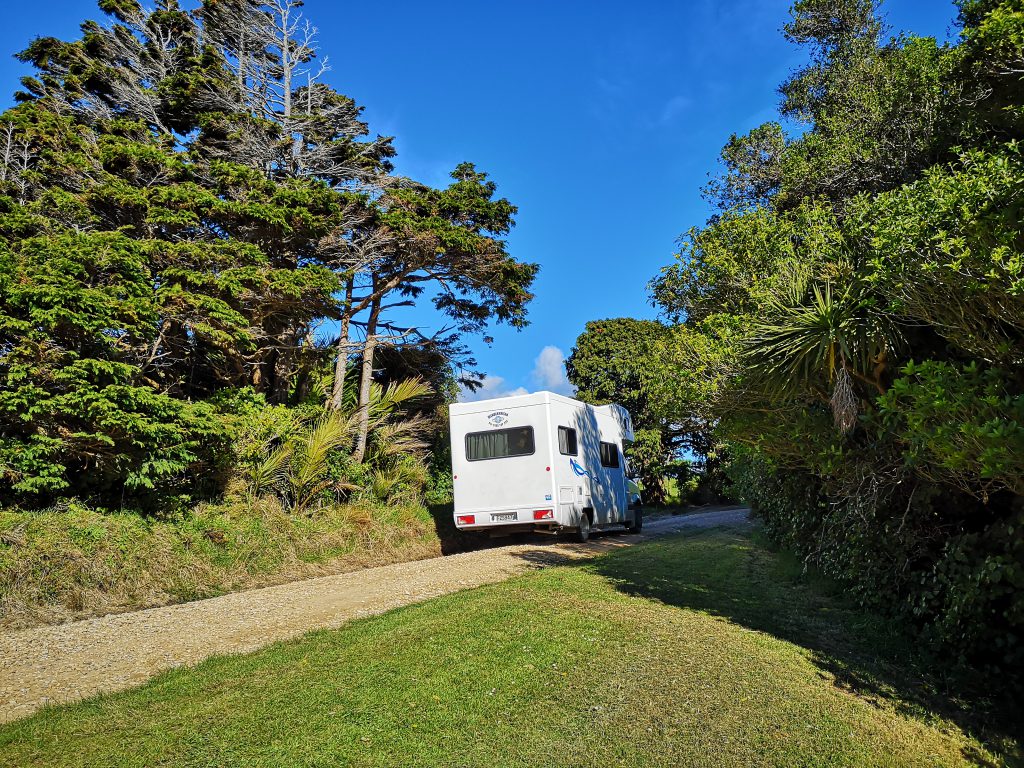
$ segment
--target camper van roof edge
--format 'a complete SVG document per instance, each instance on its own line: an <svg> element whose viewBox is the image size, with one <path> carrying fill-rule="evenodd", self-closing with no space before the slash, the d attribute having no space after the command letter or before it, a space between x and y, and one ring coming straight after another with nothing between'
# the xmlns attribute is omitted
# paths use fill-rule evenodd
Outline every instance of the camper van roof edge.
<svg viewBox="0 0 1024 768"><path fill-rule="evenodd" d="M536 392L474 401L454 403L449 406L450 412L463 414L493 410L500 407L511 407L533 405L543 403L549 403L553 400L573 404L588 405L568 396L544 390ZM599 406L590 406L597 410L609 410L623 407L613 403Z"/></svg>

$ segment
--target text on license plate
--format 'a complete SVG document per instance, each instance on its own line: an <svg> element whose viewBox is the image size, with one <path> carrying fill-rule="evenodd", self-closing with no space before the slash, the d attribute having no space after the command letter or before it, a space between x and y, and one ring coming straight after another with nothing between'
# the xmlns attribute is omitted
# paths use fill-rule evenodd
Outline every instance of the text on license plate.
<svg viewBox="0 0 1024 768"><path fill-rule="evenodd" d="M517 513L513 512L508 513L492 514L491 518L493 522L515 520L517 519Z"/></svg>

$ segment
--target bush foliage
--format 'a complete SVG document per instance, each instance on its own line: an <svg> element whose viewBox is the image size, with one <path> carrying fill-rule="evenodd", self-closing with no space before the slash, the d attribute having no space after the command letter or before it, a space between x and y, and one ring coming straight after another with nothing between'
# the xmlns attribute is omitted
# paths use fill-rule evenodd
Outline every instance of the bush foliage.
<svg viewBox="0 0 1024 768"><path fill-rule="evenodd" d="M537 266L513 259L504 242L517 210L472 163L459 163L441 190L393 175L391 138L372 137L358 105L323 81L311 23L302 17L302 0L180 3L168 0L150 9L135 0L99 1L103 21L85 21L79 39L36 38L18 57L35 69L0 119L0 503L43 508L75 496L105 508L128 507L160 512L184 497L212 499L224 491L235 459L257 495L271 490L297 511L306 511L355 483L371 495L411 495L421 486L420 440L434 409L456 391L456 373L473 364L463 339L500 321L522 328ZM411 303L427 303L450 324L434 338L392 325L393 310ZM397 409L370 413L388 398L373 393L409 380L431 384ZM265 419L268 452L258 472L247 418Z"/></svg>
<svg viewBox="0 0 1024 768"><path fill-rule="evenodd" d="M799 0L786 36L806 48L810 60L781 86L783 116L802 125L797 132L773 122L731 139L722 154L722 169L705 191L717 214L683 238L678 259L651 283L669 328L657 354L644 357L649 398L666 424L704 423L737 495L752 504L773 538L800 553L806 562L843 581L857 598L914 622L937 649L961 660L1015 674L1024 666L1024 317L1024 164L1019 143L1024 137L1024 7L1012 0L963 0L960 39L944 45L908 34L887 38L876 3L859 0Z"/></svg>

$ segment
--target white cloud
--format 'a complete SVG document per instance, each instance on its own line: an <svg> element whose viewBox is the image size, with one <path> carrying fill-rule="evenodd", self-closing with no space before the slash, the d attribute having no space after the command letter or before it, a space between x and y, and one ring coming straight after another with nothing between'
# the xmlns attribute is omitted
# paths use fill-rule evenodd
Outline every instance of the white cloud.
<svg viewBox="0 0 1024 768"><path fill-rule="evenodd" d="M565 374L565 356L561 349L551 344L543 348L535 360L533 368L528 377L529 383L537 390L545 390L571 396L574 391ZM482 386L474 392L462 387L459 394L458 402L471 402L496 398L528 394L529 390L521 386L512 388L504 377L493 375L486 375L483 379Z"/></svg>
<svg viewBox="0 0 1024 768"><path fill-rule="evenodd" d="M573 388L567 379L565 371L565 356L561 349L552 345L544 347L536 359L531 379L541 389L563 394L572 394Z"/></svg>
<svg viewBox="0 0 1024 768"><path fill-rule="evenodd" d="M519 395L528 394L527 390L523 387L511 389L506 385L506 381L503 377L487 375L483 378L482 386L474 392L464 387L460 389L458 402L471 402L488 399Z"/></svg>

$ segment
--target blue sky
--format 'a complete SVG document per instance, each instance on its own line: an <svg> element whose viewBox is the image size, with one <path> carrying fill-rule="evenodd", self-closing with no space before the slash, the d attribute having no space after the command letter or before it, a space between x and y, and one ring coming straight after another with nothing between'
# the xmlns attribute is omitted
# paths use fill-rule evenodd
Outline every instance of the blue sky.
<svg viewBox="0 0 1024 768"><path fill-rule="evenodd" d="M327 81L363 105L372 131L396 137L398 173L437 185L447 184L447 172L464 159L475 163L498 183L500 192L519 207L518 223L508 240L512 254L541 265L527 330L495 327L493 346L471 338L490 395L526 389L566 389L561 362L588 320L618 316L653 317L645 285L672 257L677 237L708 215L699 191L730 133L743 132L775 116L778 84L803 61L801 51L786 43L779 31L792 0L713 0L608 2L604 0L521 0L517 4L463 0L377 4L307 0L304 12L320 30L321 47L332 65ZM94 0L51 0L10 5L0 34L0 49L13 54L38 34L73 38L82 19L99 16ZM889 0L882 6L892 28L946 39L956 17L950 0ZM26 68L11 57L1 57L0 78L8 101ZM426 330L440 321L428 312L416 312L411 319Z"/></svg>

